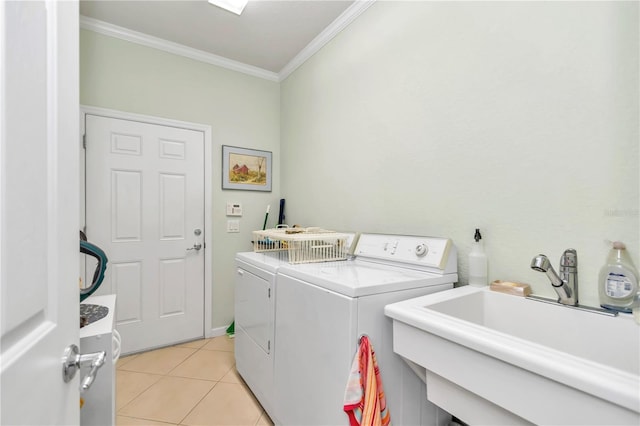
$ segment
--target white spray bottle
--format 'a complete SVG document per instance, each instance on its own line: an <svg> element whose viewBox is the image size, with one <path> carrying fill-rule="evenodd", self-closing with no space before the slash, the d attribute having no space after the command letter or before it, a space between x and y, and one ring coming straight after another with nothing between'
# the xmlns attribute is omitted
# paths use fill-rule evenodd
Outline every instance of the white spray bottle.
<svg viewBox="0 0 640 426"><path fill-rule="evenodd" d="M482 237L479 229L476 228L474 238L475 241L469 254L469 284L473 286L485 286L488 284L487 261L487 257L484 251L483 244L481 241Z"/></svg>

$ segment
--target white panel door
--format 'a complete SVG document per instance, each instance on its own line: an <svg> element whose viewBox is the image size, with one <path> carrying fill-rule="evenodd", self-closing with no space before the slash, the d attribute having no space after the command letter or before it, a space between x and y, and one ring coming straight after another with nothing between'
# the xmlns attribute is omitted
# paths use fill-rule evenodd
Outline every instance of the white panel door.
<svg viewBox="0 0 640 426"><path fill-rule="evenodd" d="M65 384L63 378L61 360L66 346L79 343L79 302L78 279L79 246L77 225L79 204L78 157L79 110L78 87L78 2L36 1L4 2L0 3L0 225L0 311L1 315L0 394L0 425L79 424L79 375Z"/></svg>
<svg viewBox="0 0 640 426"><path fill-rule="evenodd" d="M204 133L197 131L87 114L85 120L86 134L86 233L89 241L101 247L109 258L105 281L96 294L117 294L116 327L122 337L122 353L128 353L204 337Z"/></svg>

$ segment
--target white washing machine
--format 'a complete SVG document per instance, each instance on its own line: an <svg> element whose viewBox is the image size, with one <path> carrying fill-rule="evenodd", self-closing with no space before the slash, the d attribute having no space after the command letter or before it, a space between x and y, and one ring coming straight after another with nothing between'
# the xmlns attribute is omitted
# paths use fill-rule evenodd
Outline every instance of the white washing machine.
<svg viewBox="0 0 640 426"><path fill-rule="evenodd" d="M276 273L279 267L288 263L287 252L268 252L264 253L248 252L236 254L236 264L237 272L235 284L235 349L236 369L250 388L262 406L270 415L273 411L273 381L275 340L274 336Z"/></svg>
<svg viewBox="0 0 640 426"><path fill-rule="evenodd" d="M275 336L277 340L272 381L273 387L270 415L276 424L291 425L348 425L348 419L343 410L344 391L360 336L368 335L377 356L392 423L400 425L445 425L451 420L451 416L427 401L425 385L393 350L392 335L392 321L384 315L384 305L451 288L457 280L457 252L450 239L423 237L368 234L362 234L355 248L355 260L297 265L281 264L277 270L275 302Z"/></svg>

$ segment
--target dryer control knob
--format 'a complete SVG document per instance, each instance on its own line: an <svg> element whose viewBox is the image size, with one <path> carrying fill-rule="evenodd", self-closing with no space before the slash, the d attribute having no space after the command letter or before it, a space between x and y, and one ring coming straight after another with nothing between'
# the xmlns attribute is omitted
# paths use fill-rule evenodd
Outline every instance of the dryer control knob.
<svg viewBox="0 0 640 426"><path fill-rule="evenodd" d="M428 252L428 247L426 244L422 243L422 244L417 245L415 249L415 252L417 256L421 257L425 256Z"/></svg>

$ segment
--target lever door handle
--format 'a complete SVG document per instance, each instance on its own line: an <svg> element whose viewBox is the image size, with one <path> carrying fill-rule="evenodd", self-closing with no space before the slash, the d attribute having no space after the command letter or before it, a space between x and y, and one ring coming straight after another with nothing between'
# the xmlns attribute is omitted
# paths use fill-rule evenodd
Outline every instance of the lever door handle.
<svg viewBox="0 0 640 426"><path fill-rule="evenodd" d="M195 250L198 251L202 248L202 244L194 243L193 247L187 249L187 251L191 250Z"/></svg>
<svg viewBox="0 0 640 426"><path fill-rule="evenodd" d="M78 370L83 366L90 366L91 369L87 375L82 379L81 388L81 392L88 390L94 381L97 374L98 369L103 366L106 358L106 352L104 351L86 354L80 354L78 347L74 344L73 344L66 348L63 358L63 378L66 383L72 380Z"/></svg>
<svg viewBox="0 0 640 426"><path fill-rule="evenodd" d="M89 389L93 383L96 377L98 369L100 369L104 364L106 358L106 354L105 350L100 352L80 355L79 363L82 367L82 365L88 365L92 368L87 375L83 379L81 385L81 391L85 391Z"/></svg>

